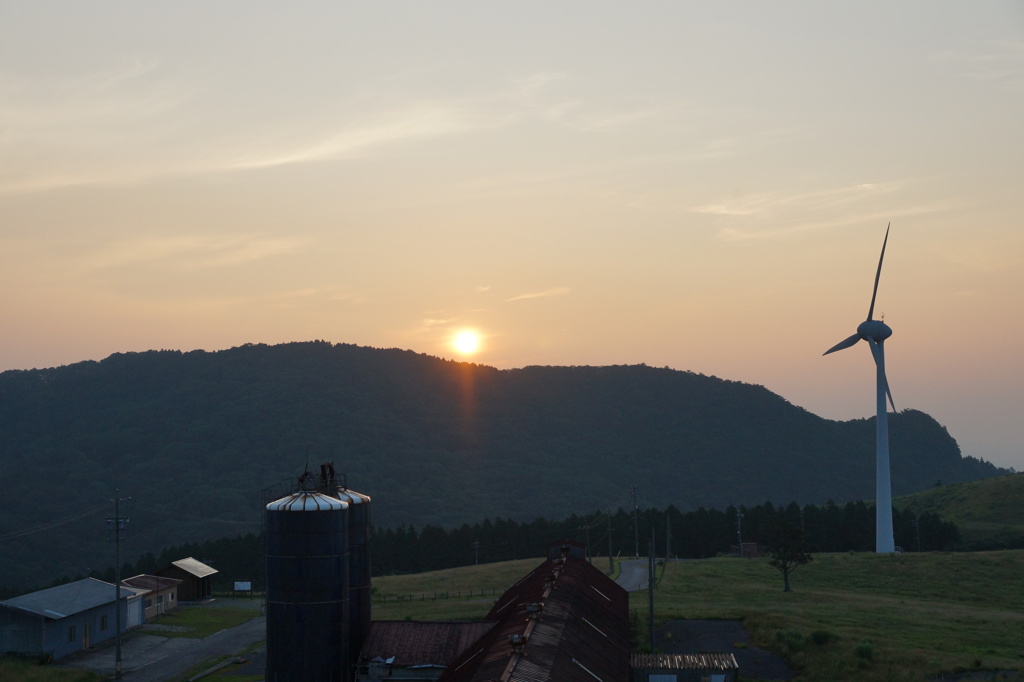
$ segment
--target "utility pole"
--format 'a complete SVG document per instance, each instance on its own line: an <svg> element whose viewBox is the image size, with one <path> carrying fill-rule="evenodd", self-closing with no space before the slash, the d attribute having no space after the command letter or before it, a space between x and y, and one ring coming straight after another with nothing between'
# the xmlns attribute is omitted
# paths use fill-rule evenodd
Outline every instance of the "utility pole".
<svg viewBox="0 0 1024 682"><path fill-rule="evenodd" d="M743 555L742 546L742 523L743 513L737 508L737 533L739 546L738 547L738 554L741 559Z"/></svg>
<svg viewBox="0 0 1024 682"><path fill-rule="evenodd" d="M671 518L670 514L666 511L666 545L665 558L666 562L670 560L671 554Z"/></svg>
<svg viewBox="0 0 1024 682"><path fill-rule="evenodd" d="M609 559L609 576L614 572L614 562L612 548L612 517L610 511L607 516L608 524L608 537Z"/></svg>
<svg viewBox="0 0 1024 682"><path fill-rule="evenodd" d="M638 524L638 516L637 493L639 486L633 486L632 489L634 505L634 521L635 543L635 555L638 560L639 558Z"/></svg>
<svg viewBox="0 0 1024 682"><path fill-rule="evenodd" d="M475 565L479 565L479 552L481 544L479 540L474 540L472 544L475 552Z"/></svg>
<svg viewBox="0 0 1024 682"><path fill-rule="evenodd" d="M119 490L115 488L114 509L114 516L106 519L107 530L113 530L115 547L115 675L114 680L122 680L122 657L121 640L122 628L121 605L121 573L120 552L121 532L129 521L128 517L121 517L119 507L122 500L119 496ZM130 502L130 497L123 501Z"/></svg>
<svg viewBox="0 0 1024 682"><path fill-rule="evenodd" d="M652 527L652 535L648 546L649 562L649 621L650 643L650 650L653 654L655 650L655 629L654 606L654 592L656 579L654 531Z"/></svg>

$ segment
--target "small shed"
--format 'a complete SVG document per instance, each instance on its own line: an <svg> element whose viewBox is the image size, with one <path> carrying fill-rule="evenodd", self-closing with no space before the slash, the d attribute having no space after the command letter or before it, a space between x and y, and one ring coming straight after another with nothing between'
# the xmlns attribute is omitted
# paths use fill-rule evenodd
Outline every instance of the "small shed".
<svg viewBox="0 0 1024 682"><path fill-rule="evenodd" d="M122 633L132 624L141 622L142 600L132 591L125 588L115 589L115 585L92 578L85 579L31 593L0 602L0 653L14 653L58 659L115 637L117 615L115 602L120 601Z"/></svg>
<svg viewBox="0 0 1024 682"><path fill-rule="evenodd" d="M632 682L736 682L739 678L739 666L734 656L729 653L698 653L694 654L635 654L631 656L631 664L633 671Z"/></svg>
<svg viewBox="0 0 1024 682"><path fill-rule="evenodd" d="M191 557L176 561L157 572L157 576L181 580L177 593L178 603L198 603L212 599L212 576L219 571Z"/></svg>
<svg viewBox="0 0 1024 682"><path fill-rule="evenodd" d="M124 585L141 591L144 602L144 617L147 621L176 608L178 604L178 593L183 580L174 578L145 574L141 574L121 581Z"/></svg>

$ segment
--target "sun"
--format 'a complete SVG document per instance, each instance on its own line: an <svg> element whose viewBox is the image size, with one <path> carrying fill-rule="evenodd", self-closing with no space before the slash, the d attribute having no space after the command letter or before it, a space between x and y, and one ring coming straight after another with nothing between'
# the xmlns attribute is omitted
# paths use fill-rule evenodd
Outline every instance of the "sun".
<svg viewBox="0 0 1024 682"><path fill-rule="evenodd" d="M459 353L466 354L472 354L479 350L481 340L479 333L474 330L466 329L458 332L455 336L453 342L453 346Z"/></svg>

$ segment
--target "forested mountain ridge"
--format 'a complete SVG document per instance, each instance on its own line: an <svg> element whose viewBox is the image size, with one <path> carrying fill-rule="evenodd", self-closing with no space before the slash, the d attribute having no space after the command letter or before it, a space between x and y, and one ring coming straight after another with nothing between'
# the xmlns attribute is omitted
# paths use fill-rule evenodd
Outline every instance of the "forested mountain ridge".
<svg viewBox="0 0 1024 682"><path fill-rule="evenodd" d="M311 342L273 346L249 345L218 352L156 351L114 355L102 361L0 374L0 491L10 503L0 522L3 555L27 557L1 569L0 585L111 564L101 519L88 517L44 531L28 531L104 503L118 490L134 499L122 512L132 518L126 557L185 542L259 530L262 489L333 459L337 471L348 473L351 487L374 497L374 521L381 526L455 525L494 516L523 520L563 517L615 504L632 485L641 485L641 505L690 509L743 504L842 501L873 497L874 459L873 420L835 422L815 416L761 387L687 372L643 366L494 368L444 360L408 351ZM1003 473L991 464L962 456L953 438L927 414L908 409L891 417L894 494L905 494L943 482L971 480Z"/></svg>

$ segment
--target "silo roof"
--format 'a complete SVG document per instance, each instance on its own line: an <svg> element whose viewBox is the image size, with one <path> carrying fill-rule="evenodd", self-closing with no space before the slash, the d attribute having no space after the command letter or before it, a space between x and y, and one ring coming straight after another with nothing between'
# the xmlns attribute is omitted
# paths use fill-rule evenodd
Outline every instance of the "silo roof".
<svg viewBox="0 0 1024 682"><path fill-rule="evenodd" d="M346 509L349 505L342 500L314 491L302 491L290 495L270 503L265 507L269 511L329 511Z"/></svg>
<svg viewBox="0 0 1024 682"><path fill-rule="evenodd" d="M337 488L338 497L351 504L360 504L369 503L372 499L367 495L345 488Z"/></svg>

